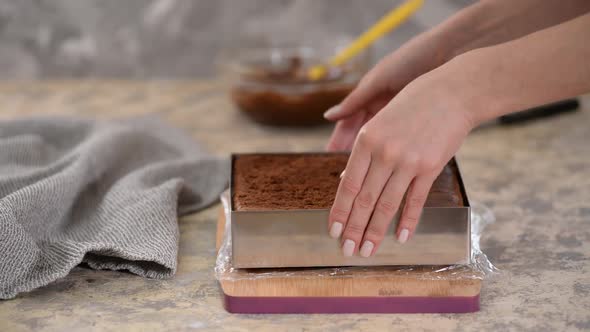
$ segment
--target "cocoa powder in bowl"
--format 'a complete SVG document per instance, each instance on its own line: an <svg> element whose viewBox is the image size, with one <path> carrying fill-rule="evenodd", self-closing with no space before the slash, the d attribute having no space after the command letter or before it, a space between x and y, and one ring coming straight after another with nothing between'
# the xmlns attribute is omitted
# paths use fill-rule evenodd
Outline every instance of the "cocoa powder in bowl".
<svg viewBox="0 0 590 332"><path fill-rule="evenodd" d="M233 209L241 211L258 210L329 209L333 203L340 180L340 174L345 169L348 158L348 154L327 154L262 154L240 155L235 158L232 171L233 175ZM427 199L425 206L430 207L458 207L464 205L458 181L456 165L451 162L443 170L434 183Z"/></svg>

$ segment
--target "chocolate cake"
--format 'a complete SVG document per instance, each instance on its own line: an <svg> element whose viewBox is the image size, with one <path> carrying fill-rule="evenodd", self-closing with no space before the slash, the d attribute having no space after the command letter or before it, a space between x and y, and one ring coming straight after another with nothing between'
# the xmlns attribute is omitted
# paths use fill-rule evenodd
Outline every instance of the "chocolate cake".
<svg viewBox="0 0 590 332"><path fill-rule="evenodd" d="M347 154L254 154L236 156L233 166L233 206L234 210L244 211L310 209L329 209L333 203L340 180L340 174L345 169L348 158ZM456 165L452 161L443 170L434 183L425 204L428 207L460 207L464 206L457 175Z"/></svg>

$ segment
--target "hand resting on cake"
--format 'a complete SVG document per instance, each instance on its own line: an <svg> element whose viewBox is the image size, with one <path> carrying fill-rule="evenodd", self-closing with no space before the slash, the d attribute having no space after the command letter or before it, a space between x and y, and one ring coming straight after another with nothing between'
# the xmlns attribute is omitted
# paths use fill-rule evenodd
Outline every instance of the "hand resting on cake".
<svg viewBox="0 0 590 332"><path fill-rule="evenodd" d="M326 112L325 117L337 123L328 145L328 151L352 150L329 217L328 225L331 237L341 238L343 255L350 256L357 254L367 257L375 254L396 212L402 214L395 233L401 244L411 239L432 184L441 170L457 151L469 132L478 125L501 115L590 92L590 67L587 60L590 55L590 43L586 41L590 25L590 1L576 0L553 2L496 0L477 2L434 29L414 39L378 63L340 105Z"/></svg>
<svg viewBox="0 0 590 332"><path fill-rule="evenodd" d="M426 80L418 79L411 83L377 114L360 129L347 166L339 187L335 202L332 208L330 234L337 238L343 230L343 251L345 255L352 255L358 243L363 243L359 249L362 256L368 256L376 250L401 203L407 188L409 188L406 202L396 235L401 243L405 242L413 233L432 184L443 168L454 154L475 123L466 109L450 92L450 88L439 88L427 98L420 98L422 90L435 88L440 83L435 80Z"/></svg>

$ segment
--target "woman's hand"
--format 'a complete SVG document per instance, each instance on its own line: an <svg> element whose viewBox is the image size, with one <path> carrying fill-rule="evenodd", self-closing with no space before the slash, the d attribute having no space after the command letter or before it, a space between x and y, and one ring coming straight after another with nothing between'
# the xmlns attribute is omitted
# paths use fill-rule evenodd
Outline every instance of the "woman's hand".
<svg viewBox="0 0 590 332"><path fill-rule="evenodd" d="M475 49L504 43L569 20L590 11L590 1L585 0L551 1L525 0L518 1L506 0L496 0L494 1L480 1L462 10L435 28L416 37L378 63L362 80L358 86L341 104L326 113L326 118L333 121L338 121L327 147L330 151L351 149L356 136L362 126L366 123L401 90L413 80L446 63L455 57Z"/></svg>
<svg viewBox="0 0 590 332"><path fill-rule="evenodd" d="M339 105L326 112L325 116L328 120L338 121L327 146L328 151L350 150L361 127L371 119L400 91L413 80L444 63L448 57L447 47L440 45L441 38L436 37L430 33L425 33L412 40L393 53L384 58L370 71L365 75L354 91Z"/></svg>
<svg viewBox="0 0 590 332"><path fill-rule="evenodd" d="M405 194L406 198L396 234L400 242L405 242L412 236L431 186L443 167L458 149L468 132L477 124L505 114L590 92L590 67L587 60L590 53L590 44L586 42L590 24L590 2L583 0L570 0L567 4L529 0L518 1L499 0L477 2L432 31L419 36L383 60L363 78L360 84L340 106L327 112L325 117L338 122L328 145L329 150L353 149L329 217L329 228L331 237L342 237L343 255L350 256L357 252L366 257L374 254Z"/></svg>
<svg viewBox="0 0 590 332"><path fill-rule="evenodd" d="M414 81L405 88L378 113L361 128L357 137L347 166L339 187L329 218L330 236L335 237L342 237L342 248L344 256L350 256L359 251L361 256L368 257L377 250L407 190L406 202L396 232L398 240L403 243L411 237L415 229L431 186L442 169L458 149L466 136L474 126L472 119L455 91L445 82L438 80L436 74L429 74Z"/></svg>

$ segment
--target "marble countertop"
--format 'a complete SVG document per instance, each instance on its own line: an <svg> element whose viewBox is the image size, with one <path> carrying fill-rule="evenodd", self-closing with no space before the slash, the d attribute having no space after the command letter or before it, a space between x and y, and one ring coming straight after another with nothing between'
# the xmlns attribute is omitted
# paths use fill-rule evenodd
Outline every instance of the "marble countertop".
<svg viewBox="0 0 590 332"><path fill-rule="evenodd" d="M49 331L206 330L257 331L428 330L508 330L553 331L590 329L590 98L586 97L580 112L517 126L489 126L473 131L460 150L459 157L471 200L481 202L492 208L498 220L487 229L482 238L482 248L502 272L501 276L485 281L481 296L481 311L473 314L353 315L231 315L222 308L219 289L213 273L215 258L215 227L218 205L179 220L181 235L178 275L168 280L144 279L128 273L75 268L69 276L48 286L0 303L0 331L42 330ZM220 84L214 81L135 82L131 81L43 81L39 82L0 82L0 120L33 115L77 115L113 118L156 113L172 124L189 132L216 154L227 156L231 152L264 151L301 151L322 149L330 132L330 126L307 129L279 129L259 126L246 119L229 103Z"/></svg>

